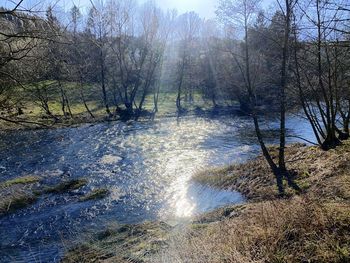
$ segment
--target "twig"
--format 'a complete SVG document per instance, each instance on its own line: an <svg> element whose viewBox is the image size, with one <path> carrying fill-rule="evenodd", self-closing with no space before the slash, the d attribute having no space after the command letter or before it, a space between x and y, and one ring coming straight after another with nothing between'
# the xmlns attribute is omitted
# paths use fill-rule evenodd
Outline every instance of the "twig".
<svg viewBox="0 0 350 263"><path fill-rule="evenodd" d="M294 135L289 135L285 137L292 138L297 138L307 142L313 145L318 146L320 145L316 143L302 137Z"/></svg>
<svg viewBox="0 0 350 263"><path fill-rule="evenodd" d="M41 126L48 128L49 128L51 127L45 124L31 121L19 120L13 120L3 117L0 116L0 120L1 120L17 124L25 126L28 126L24 124L33 124Z"/></svg>

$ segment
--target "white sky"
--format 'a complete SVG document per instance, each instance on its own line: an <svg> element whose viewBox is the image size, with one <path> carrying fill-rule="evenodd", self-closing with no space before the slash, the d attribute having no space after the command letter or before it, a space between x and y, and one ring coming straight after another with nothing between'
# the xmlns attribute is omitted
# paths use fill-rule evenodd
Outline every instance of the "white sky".
<svg viewBox="0 0 350 263"><path fill-rule="evenodd" d="M160 7L164 10L171 9L177 9L179 14L184 13L190 11L194 11L198 13L201 17L206 18L214 18L217 0L152 0ZM47 4L55 5L56 4L65 8L70 8L74 4L84 9L91 6L90 0L32 0L24 0L22 5L28 7L32 7L36 5L41 2L45 2L47 6ZM4 6L9 8L14 7L14 3L16 3L20 0L0 0L0 6ZM141 3L147 0L137 0Z"/></svg>
<svg viewBox="0 0 350 263"><path fill-rule="evenodd" d="M210 18L215 18L215 11L219 0L153 0L156 4L164 10L171 9L177 9L179 14L191 11L197 12L201 17L209 19ZM36 6L38 4L42 3L60 6L67 10L73 5L73 3L84 10L91 7L90 0L24 0L22 4L23 6L30 7ZM0 6L4 6L10 8L14 6L14 3L16 3L20 0L0 0ZM270 4L276 0L262 0L263 4L266 8ZM148 0L137 0L141 3Z"/></svg>
<svg viewBox="0 0 350 263"><path fill-rule="evenodd" d="M216 17L215 16L215 12L216 6L218 1L216 0L155 0L158 5L165 10L168 9L177 9L180 14L183 13L190 11L194 11L198 13L201 17L210 18Z"/></svg>

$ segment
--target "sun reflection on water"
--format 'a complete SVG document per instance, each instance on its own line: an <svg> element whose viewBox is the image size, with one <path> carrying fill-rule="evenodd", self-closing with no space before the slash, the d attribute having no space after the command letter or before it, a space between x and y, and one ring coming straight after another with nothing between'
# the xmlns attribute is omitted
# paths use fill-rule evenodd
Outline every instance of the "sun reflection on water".
<svg viewBox="0 0 350 263"><path fill-rule="evenodd" d="M86 229L99 230L111 222L126 223L138 223L147 220L162 220L175 224L198 213L205 212L227 204L244 202L244 198L239 193L219 190L197 184L191 181L192 175L208 166L219 166L242 161L256 155L259 149L250 119L240 117L204 118L188 116L179 121L173 118L166 118L152 122L136 122L128 124L121 122L84 126L77 128L10 133L0 139L0 174L5 180L21 175L25 172L42 177L46 182L53 185L62 180L81 178L88 179L88 184L73 193L59 195L45 196L29 208L21 210L12 217L1 219L0 232L5 234L7 238L0 240L0 246L18 246L10 253L22 262L22 257L30 252L20 244L25 243L36 251L43 253L39 245L44 238L48 245L45 252L48 257L42 260L50 263L61 247L61 236L73 237L77 233ZM107 198L86 202L79 202L81 195L100 188L106 188L110 193ZM302 130L304 120L296 119L288 125L298 131ZM312 140L307 134L297 134Z"/></svg>
<svg viewBox="0 0 350 263"><path fill-rule="evenodd" d="M169 156L162 154L158 156L160 164L159 168L163 170L157 173L164 173L168 179L169 177L170 184L163 197L167 204L160 212L160 217L174 218L189 218L193 216L196 210L196 202L190 194L189 190L192 176L200 167L204 167L207 159L207 152L197 147L202 142L215 130L209 126L199 131L197 126L185 121L178 123L173 123L168 128L167 142L171 142L171 146L165 142L164 147L169 147L174 148L174 145L177 145L177 151ZM202 125L207 125L207 123L199 123ZM169 153L171 151L163 151Z"/></svg>
<svg viewBox="0 0 350 263"><path fill-rule="evenodd" d="M175 194L171 201L170 201L175 210L174 211L176 217L182 218L186 217L190 217L192 216L195 209L195 204L192 200L188 198L188 180L185 179L187 178L179 178L181 179L177 181L173 190Z"/></svg>

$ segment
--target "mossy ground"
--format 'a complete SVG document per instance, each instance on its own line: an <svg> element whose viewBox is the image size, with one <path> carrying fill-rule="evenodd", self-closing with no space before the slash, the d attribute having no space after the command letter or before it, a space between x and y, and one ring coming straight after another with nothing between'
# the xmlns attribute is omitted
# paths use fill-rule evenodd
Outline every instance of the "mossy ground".
<svg viewBox="0 0 350 263"><path fill-rule="evenodd" d="M87 184L87 180L83 179L74 179L62 182L54 186L49 186L45 184L40 183L41 177L35 176L26 176L9 180L1 183L0 192L0 217L7 215L14 212L18 210L29 206L36 202L42 195L49 194L60 194L71 191L79 189Z"/></svg>

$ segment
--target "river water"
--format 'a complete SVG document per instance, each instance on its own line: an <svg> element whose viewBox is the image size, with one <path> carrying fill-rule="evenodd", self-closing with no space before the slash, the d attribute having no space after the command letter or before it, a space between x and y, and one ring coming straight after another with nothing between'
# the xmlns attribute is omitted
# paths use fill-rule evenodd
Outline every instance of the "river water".
<svg viewBox="0 0 350 263"><path fill-rule="evenodd" d="M221 191L193 183L190 179L195 172L210 166L218 166L244 161L256 155L259 150L250 119L245 117L222 117L217 118L185 117L180 119L166 118L150 122L132 122L128 123L116 122L53 130L21 131L1 134L0 143L0 181L20 176L39 175L47 182L51 183L65 179L85 178L89 181L86 186L72 193L42 196L34 205L0 219L0 262L58 262L62 255L64 244L73 240L85 233L101 230L112 223L137 223L147 220L175 221L188 219L197 213L208 211L227 204L244 202L244 197L236 192ZM289 135L296 135L311 139L310 129L305 121L297 117L290 117L287 126ZM78 202L80 195L101 187L109 189L111 193L107 198L98 201ZM277 122L269 119L264 127L269 143L275 143ZM290 138L289 142L297 140Z"/></svg>

